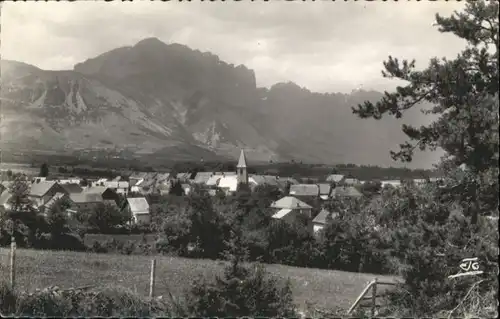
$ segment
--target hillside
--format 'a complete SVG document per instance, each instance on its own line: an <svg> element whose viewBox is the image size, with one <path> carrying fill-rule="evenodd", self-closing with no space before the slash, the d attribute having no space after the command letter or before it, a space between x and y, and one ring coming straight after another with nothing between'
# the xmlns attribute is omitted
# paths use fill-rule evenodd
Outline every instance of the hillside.
<svg viewBox="0 0 500 319"><path fill-rule="evenodd" d="M350 94L322 94L311 92L292 83L279 83L269 88L257 88L255 73L244 66L236 66L223 62L215 55L194 50L179 44L166 44L155 38L143 40L131 47L118 48L75 65L74 70L62 71L48 71L14 61L2 61L1 77L2 81L1 96L2 102L1 149L52 150L58 152L76 149L129 150L137 154L146 154L183 160L236 158L240 148L245 148L250 161L286 161L291 160L329 164L343 162L389 166L394 164L389 156L389 149L402 142L401 123L389 120L375 121L357 119L351 112L351 106L366 100L374 101L382 97L380 92L354 91ZM414 166L427 165L417 161Z"/></svg>

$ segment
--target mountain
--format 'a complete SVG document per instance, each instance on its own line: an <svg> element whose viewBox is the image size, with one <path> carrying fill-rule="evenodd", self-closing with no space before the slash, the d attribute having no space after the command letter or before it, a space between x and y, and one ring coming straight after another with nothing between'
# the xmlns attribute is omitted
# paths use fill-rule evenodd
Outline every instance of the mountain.
<svg viewBox="0 0 500 319"><path fill-rule="evenodd" d="M376 101L382 97L380 92L354 91L350 94L323 94L311 92L292 83L279 83L269 88L257 88L255 72L241 65L235 66L222 61L215 55L191 49L181 44L166 44L155 38L148 38L133 46L118 48L75 65L74 70L60 71L49 71L19 62L2 60L1 65L1 99L2 103L1 142L2 149L51 150L57 152L78 149L126 150L139 154L177 159L205 160L235 158L243 147L251 161L288 160L323 163L349 162L358 164L393 165L387 152L403 140L400 122L388 120L360 120L353 115L350 107L367 100Z"/></svg>

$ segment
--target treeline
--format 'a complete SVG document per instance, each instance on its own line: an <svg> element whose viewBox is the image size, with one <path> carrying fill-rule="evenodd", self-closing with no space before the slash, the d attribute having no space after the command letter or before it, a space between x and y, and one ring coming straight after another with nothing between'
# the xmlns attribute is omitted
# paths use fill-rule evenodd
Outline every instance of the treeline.
<svg viewBox="0 0 500 319"><path fill-rule="evenodd" d="M66 174L87 177L114 177L134 171L152 172L156 171L177 173L184 172L196 173L216 171L221 172L236 171L236 161L220 162L207 162L192 161L165 163L154 166L144 164L138 159L109 158L96 160L80 158L69 155L43 155L39 154L12 160L14 162L30 164L34 167L39 167L44 163L50 163L51 167L58 167L57 173L53 169L52 173ZM309 178L319 181L324 181L329 174L340 174L357 178L361 180L374 180L407 179L434 177L440 176L441 172L434 170L416 169L412 170L407 168L371 166L348 164L329 165L319 164L310 164L292 161L284 163L250 164L247 171L251 174L255 174L294 177L298 179ZM3 161L9 162L8 158Z"/></svg>
<svg viewBox="0 0 500 319"><path fill-rule="evenodd" d="M308 164L286 163L277 163L275 164L258 165L248 167L249 174L254 174L293 177L298 180L305 179L310 179L318 182L325 181L328 174L340 174L366 181L412 179L423 179L441 176L438 171L421 169L413 170L405 168L396 168L392 167L386 168L375 166L359 166L352 164L332 166ZM137 171L152 172L157 170L152 167L147 167L135 165L130 166L125 169L120 169L115 166L109 169L102 167L97 168L90 166L75 166L65 165L58 169L58 173L87 177L105 177L112 178L120 175L125 176L130 172ZM236 167L235 163L229 162L225 163L213 162L198 163L190 162L174 163L170 168L160 168L158 171L162 172L167 171L173 174L183 172L188 172L194 175L198 172L236 172Z"/></svg>

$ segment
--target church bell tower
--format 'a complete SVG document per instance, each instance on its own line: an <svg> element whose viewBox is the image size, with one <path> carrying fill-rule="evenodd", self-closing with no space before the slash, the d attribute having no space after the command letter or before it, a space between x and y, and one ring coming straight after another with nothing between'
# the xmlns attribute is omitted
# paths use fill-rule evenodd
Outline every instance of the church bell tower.
<svg viewBox="0 0 500 319"><path fill-rule="evenodd" d="M239 159L237 166L237 176L238 184L244 183L242 184L248 185L248 174L247 170L246 157L243 149L241 151Z"/></svg>

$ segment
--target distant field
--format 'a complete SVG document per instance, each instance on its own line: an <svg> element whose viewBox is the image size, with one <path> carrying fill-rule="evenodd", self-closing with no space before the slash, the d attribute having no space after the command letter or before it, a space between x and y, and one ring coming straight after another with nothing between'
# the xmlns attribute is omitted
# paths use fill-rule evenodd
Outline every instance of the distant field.
<svg viewBox="0 0 500 319"><path fill-rule="evenodd" d="M2 171L6 171L10 170L14 173L24 173L30 175L37 175L39 172L40 168L35 167L31 167L31 165L27 164L23 164L9 163L4 162L0 163L0 170Z"/></svg>
<svg viewBox="0 0 500 319"><path fill-rule="evenodd" d="M39 251L19 249L16 257L17 270L16 275L18 287L25 290L32 290L49 286L70 287L90 285L120 285L131 289L140 294L146 295L148 291L150 261L152 257L68 252ZM272 274L290 278L296 304L302 309L308 301L315 303L317 307L328 309L337 306L347 309L353 302L368 282L374 279L376 275L291 267L279 265L268 265L267 270ZM207 278L211 278L216 274L221 273L224 263L215 261L188 259L162 256L157 258L157 268L156 295L163 295L170 291L174 296L179 295L186 289L197 275L201 275ZM9 280L9 250L5 248L0 248L0 280ZM396 281L395 277L377 275L378 279Z"/></svg>

